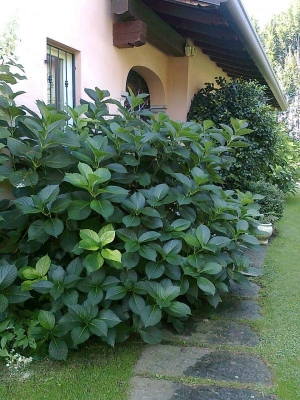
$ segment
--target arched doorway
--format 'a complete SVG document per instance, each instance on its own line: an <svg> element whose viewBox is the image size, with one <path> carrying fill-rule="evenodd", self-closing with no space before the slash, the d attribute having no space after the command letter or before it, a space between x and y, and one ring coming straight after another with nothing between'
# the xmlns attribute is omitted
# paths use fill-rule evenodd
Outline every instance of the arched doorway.
<svg viewBox="0 0 300 400"><path fill-rule="evenodd" d="M129 72L127 77L126 84L126 92L129 86L135 95L143 93L148 93L150 97L145 97L143 105L143 109L149 109L155 113L161 112L165 112L167 107L166 106L165 90L162 82L158 75L148 68L143 66L134 66Z"/></svg>
<svg viewBox="0 0 300 400"><path fill-rule="evenodd" d="M139 73L132 69L131 69L128 74L126 82L126 92L129 92L129 87L135 96L136 96L140 94L148 94L148 96L143 99L143 104L141 104L138 108L139 110L146 109L150 109L150 93L149 88L146 81ZM125 101L125 107L129 107L128 101Z"/></svg>

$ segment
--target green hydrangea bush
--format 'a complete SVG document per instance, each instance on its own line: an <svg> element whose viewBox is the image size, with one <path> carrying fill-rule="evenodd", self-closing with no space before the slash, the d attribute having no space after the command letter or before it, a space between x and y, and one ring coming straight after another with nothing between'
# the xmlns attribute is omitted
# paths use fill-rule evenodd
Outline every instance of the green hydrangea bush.
<svg viewBox="0 0 300 400"><path fill-rule="evenodd" d="M129 96L130 110L126 110L105 91L87 89L86 93L92 101L81 101L80 105L64 112L58 111L38 100L39 115L14 103L15 95L7 83L10 75L7 64L1 72L0 133L2 151L0 171L1 182L12 189L3 192L0 204L1 253L0 268L0 309L1 355L6 357L13 348L26 355L49 353L54 359L65 360L69 349L74 348L94 336L111 345L126 340L132 333L139 334L146 343L158 343L161 339L160 329L163 323L171 323L179 332L194 308L209 302L215 308L228 291L230 279L241 284L247 283L244 273L249 263L240 250L241 246L253 248L258 245L257 239L249 234L249 229L258 213L253 196L222 189L221 171L228 168L235 161L233 150L249 131L244 121L232 120L232 125L216 129L211 121L179 123L173 121L165 114L152 115L149 111L134 111L144 96ZM109 104L117 105L119 111L116 115L109 114Z"/></svg>
<svg viewBox="0 0 300 400"><path fill-rule="evenodd" d="M271 172L270 166L274 166L277 164L280 136L283 126L278 121L278 113L269 105L264 86L255 81L247 81L240 79L227 80L219 76L214 83L208 83L196 93L191 102L191 106L188 115L188 120L193 120L199 122L208 119L213 120L216 125L223 124L228 124L232 117L248 121L251 129L252 133L246 137L245 147L239 146L235 154L236 160L223 174L226 187L233 188L237 188L244 191L249 189L244 184L251 180L256 181L264 177L266 178ZM285 163L284 170L289 172L289 166Z"/></svg>

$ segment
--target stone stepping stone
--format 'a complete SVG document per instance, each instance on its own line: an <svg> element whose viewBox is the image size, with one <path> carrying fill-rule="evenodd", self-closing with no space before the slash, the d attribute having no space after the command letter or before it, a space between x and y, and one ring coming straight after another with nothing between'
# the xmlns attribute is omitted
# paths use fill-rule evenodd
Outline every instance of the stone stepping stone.
<svg viewBox="0 0 300 400"><path fill-rule="evenodd" d="M264 262L264 261L268 247L269 246L263 245L261 245L259 250L255 251L250 249L246 249L244 252L244 255L248 257L251 262L253 267L257 268L261 268Z"/></svg>
<svg viewBox="0 0 300 400"><path fill-rule="evenodd" d="M254 356L247 354L237 353L226 351L215 351L211 349L192 347L183 347L167 345L158 345L154 346L148 346L143 353L136 366L135 373L139 374L166 375L172 377L193 377L211 379L222 381L245 383L264 384L271 384L271 375L268 369L259 357Z"/></svg>
<svg viewBox="0 0 300 400"><path fill-rule="evenodd" d="M235 400L275 400L275 397L271 396L264 396L253 390L243 389L239 389L225 388L214 386L200 386L192 387L185 385L181 385L176 390L170 400Z"/></svg>
<svg viewBox="0 0 300 400"><path fill-rule="evenodd" d="M208 309L204 310L205 315L214 316L212 315L221 316L222 318L237 319L242 319L257 320L261 318L259 311L260 309L256 301L252 300L243 300L235 298L228 297L223 299L223 301L218 305L217 309L213 309L212 307Z"/></svg>
<svg viewBox="0 0 300 400"><path fill-rule="evenodd" d="M185 325L185 329L181 334L172 329L165 329L162 331L163 335L163 340L165 340L172 343L185 342L190 345L203 345L208 346L212 345L251 346L255 346L259 344L259 339L255 332L248 326L235 322L229 321L200 319L198 320L190 320Z"/></svg>
<svg viewBox="0 0 300 400"><path fill-rule="evenodd" d="M277 399L273 396L265 396L253 390L243 389L225 388L213 386L197 386L191 387L187 385L180 385L175 391L174 395L168 400L234 400L273 400Z"/></svg>
<svg viewBox="0 0 300 400"><path fill-rule="evenodd" d="M258 298L261 287L258 285L252 282L250 282L250 286L246 288L247 287L242 287L231 281L230 284L229 294L235 296L237 296L245 298Z"/></svg>
<svg viewBox="0 0 300 400"><path fill-rule="evenodd" d="M213 350L194 347L184 347L158 344L153 346L147 346L143 352L135 367L135 372L138 374L154 374L180 377L184 377L184 371L189 367L195 365L200 358L207 354L213 352Z"/></svg>
<svg viewBox="0 0 300 400"><path fill-rule="evenodd" d="M224 388L215 386L189 385L181 384L176 382L154 379L138 377L136 375L131 381L132 389L129 400L276 400L276 397L272 396L264 396L253 390L244 389Z"/></svg>
<svg viewBox="0 0 300 400"><path fill-rule="evenodd" d="M215 351L201 357L194 365L187 368L184 372L185 376L200 378L211 379L221 381L232 381L242 383L248 383L269 385L272 383L271 374L269 370L260 358L249 354L235 353L227 351Z"/></svg>

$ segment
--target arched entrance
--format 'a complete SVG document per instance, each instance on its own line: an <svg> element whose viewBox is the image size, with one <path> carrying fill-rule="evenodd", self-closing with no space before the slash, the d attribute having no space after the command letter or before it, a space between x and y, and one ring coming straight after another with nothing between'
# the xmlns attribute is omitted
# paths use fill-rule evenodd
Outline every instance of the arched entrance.
<svg viewBox="0 0 300 400"><path fill-rule="evenodd" d="M155 113L162 112L166 112L166 104L165 91L161 79L153 71L146 67L140 66L134 66L129 72L127 77L126 84L126 92L129 86L135 95L142 93L148 93L149 97L145 98L144 107L145 109L150 108L151 111Z"/></svg>
<svg viewBox="0 0 300 400"><path fill-rule="evenodd" d="M136 96L140 94L149 94L149 96L148 96L143 99L143 104L139 105L139 110L144 109L150 109L150 91L147 84L146 80L137 72L135 70L131 69L128 74L126 82L126 91L129 92L129 87L135 96ZM125 100L125 102L125 108L127 105Z"/></svg>

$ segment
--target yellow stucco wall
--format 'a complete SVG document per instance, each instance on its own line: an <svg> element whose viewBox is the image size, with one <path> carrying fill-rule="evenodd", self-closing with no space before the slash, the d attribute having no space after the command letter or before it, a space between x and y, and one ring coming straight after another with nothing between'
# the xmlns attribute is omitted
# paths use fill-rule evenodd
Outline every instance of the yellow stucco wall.
<svg viewBox="0 0 300 400"><path fill-rule="evenodd" d="M130 69L134 67L147 81L151 96L151 103L155 105L167 105L167 113L174 119L185 120L191 99L196 91L203 86L204 82L213 81L215 76L224 75L222 71L206 56L199 49L194 57L184 57L176 58L168 56L149 44L138 48L126 49L119 49L113 46L112 29L114 17L111 12L111 0L72 0L72 2L60 0L52 0L48 6L41 0L15 0L4 5L6 15L12 14L16 15L19 23L18 36L20 40L18 48L19 62L24 66L27 80L18 84L17 90L25 90L27 93L19 97L20 102L32 108L37 99L42 99L46 101L47 87L46 45L49 40L72 49L75 54L76 74L76 98L77 104L80 98L87 98L83 89L96 87L109 90L113 98L120 99L125 87L127 75Z"/></svg>

